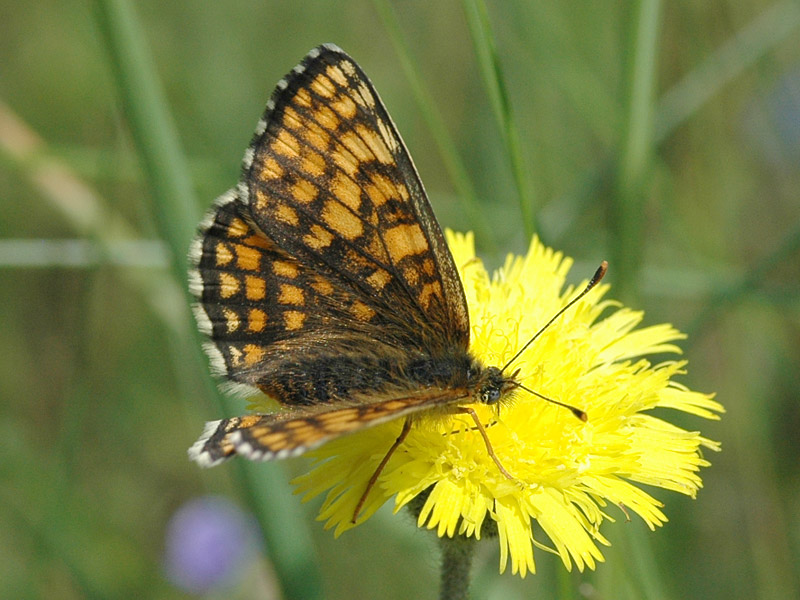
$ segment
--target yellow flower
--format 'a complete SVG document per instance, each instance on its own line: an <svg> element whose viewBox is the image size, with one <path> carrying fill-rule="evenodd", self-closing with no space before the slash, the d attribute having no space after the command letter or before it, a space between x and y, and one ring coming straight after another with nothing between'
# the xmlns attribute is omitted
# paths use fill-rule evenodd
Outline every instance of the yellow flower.
<svg viewBox="0 0 800 600"><path fill-rule="evenodd" d="M391 497L397 511L417 498L418 526L436 530L438 536L480 536L493 531L486 518L494 522L500 546L500 572L508 566L522 576L535 570L533 547L548 549L544 542L534 539L532 525L535 519L568 569L574 564L581 570L603 560L598 544L609 545L600 531L606 505L621 505L642 518L652 530L666 520L660 502L634 484L642 483L694 496L702 483L697 471L710 463L701 457L701 446L718 451L718 444L646 412L656 407L669 408L716 420L724 408L710 396L689 390L671 379L684 372L685 360L651 364L644 355L680 351L672 342L685 337L668 324L639 328L644 314L602 299L609 286L602 283L552 324L513 365L521 369L517 379L533 391L584 410L589 420L583 423L569 411L522 391L500 409L482 404L473 405L486 427L495 454L516 480L506 479L488 454L485 443L469 418L462 415L418 419L369 494L358 522L363 522ZM472 322L471 352L487 365L504 365L577 291L564 282L573 261L533 240L527 257L510 257L491 278L475 255L472 235L446 234L463 282ZM294 480L306 500L328 490L319 518L338 535L352 527L352 513L374 471L401 430L402 419L330 442L312 453L315 461L312 471Z"/></svg>

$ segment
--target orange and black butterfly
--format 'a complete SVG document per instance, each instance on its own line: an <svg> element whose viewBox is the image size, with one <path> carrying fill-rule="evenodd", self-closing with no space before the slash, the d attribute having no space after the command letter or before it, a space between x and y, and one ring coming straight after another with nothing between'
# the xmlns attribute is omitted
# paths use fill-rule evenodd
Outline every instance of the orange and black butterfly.
<svg viewBox="0 0 800 600"><path fill-rule="evenodd" d="M470 403L496 404L520 385L505 368L485 366L469 353L469 317L464 293L453 259L407 150L369 79L355 62L338 47L327 44L315 48L276 87L243 160L243 173L238 186L221 196L201 224L191 250L190 288L198 300L195 312L199 328L211 338L206 347L214 370L232 382L256 388L281 403L285 411L212 421L188 454L202 466L213 466L236 454L255 460L269 460L298 455L337 437L404 416L406 425L372 480L404 438L416 416L430 411L471 414L494 459L490 443Z"/></svg>

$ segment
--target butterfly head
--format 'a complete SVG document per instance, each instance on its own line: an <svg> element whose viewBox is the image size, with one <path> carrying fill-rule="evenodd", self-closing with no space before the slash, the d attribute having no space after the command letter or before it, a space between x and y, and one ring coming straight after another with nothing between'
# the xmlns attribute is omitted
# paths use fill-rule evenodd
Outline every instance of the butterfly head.
<svg viewBox="0 0 800 600"><path fill-rule="evenodd" d="M499 402L511 391L519 387L516 377L520 370L516 370L511 376L505 375L498 367L488 367L485 372L481 382L477 389L477 401L489 405L493 405Z"/></svg>

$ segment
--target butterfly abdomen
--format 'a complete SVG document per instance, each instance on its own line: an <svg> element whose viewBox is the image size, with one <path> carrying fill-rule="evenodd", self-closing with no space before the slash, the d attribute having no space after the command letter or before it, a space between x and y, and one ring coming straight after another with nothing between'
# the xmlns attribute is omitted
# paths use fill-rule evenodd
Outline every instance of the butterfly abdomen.
<svg viewBox="0 0 800 600"><path fill-rule="evenodd" d="M368 393L377 397L384 397L388 394L398 396L410 391L418 392L422 389L462 389L468 386L483 368L464 351L441 356L422 356L401 358L352 355L327 356L296 360L282 364L269 378L259 382L258 387L284 405L293 406L306 406L343 402Z"/></svg>

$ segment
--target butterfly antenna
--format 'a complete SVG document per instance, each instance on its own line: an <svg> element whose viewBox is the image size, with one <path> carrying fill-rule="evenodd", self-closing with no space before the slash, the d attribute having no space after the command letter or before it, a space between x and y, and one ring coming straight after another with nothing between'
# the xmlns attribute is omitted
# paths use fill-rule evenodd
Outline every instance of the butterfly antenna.
<svg viewBox="0 0 800 600"><path fill-rule="evenodd" d="M607 261L602 261L595 273L584 289L567 304L563 307L511 358L503 367L500 371L502 373L515 361L519 358L528 347L555 321L564 313L598 284L607 272L608 265ZM574 407L566 406L566 408L572 409ZM560 403L550 400L558 405Z"/></svg>
<svg viewBox="0 0 800 600"><path fill-rule="evenodd" d="M546 401L569 410L574 415L579 419L584 422L588 421L588 416L585 411L573 406L551 398L533 390L519 383L518 387Z"/></svg>

